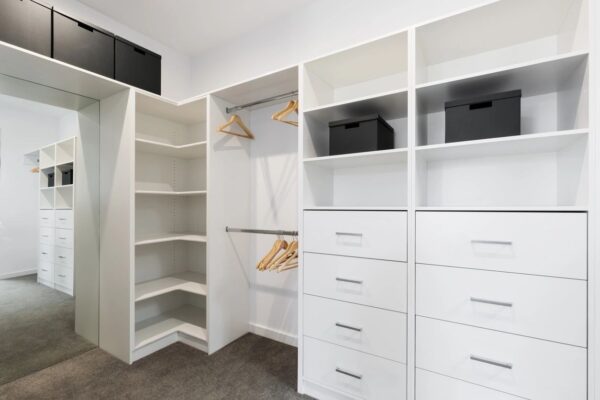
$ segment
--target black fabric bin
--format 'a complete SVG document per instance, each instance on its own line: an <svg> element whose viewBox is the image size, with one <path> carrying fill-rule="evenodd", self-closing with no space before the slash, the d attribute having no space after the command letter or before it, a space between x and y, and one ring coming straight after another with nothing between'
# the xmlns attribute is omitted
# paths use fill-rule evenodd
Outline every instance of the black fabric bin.
<svg viewBox="0 0 600 400"><path fill-rule="evenodd" d="M372 151L394 149L394 130L389 124L378 115L375 114L363 117L330 122L329 125L330 136L329 145L329 151L330 155L336 155Z"/></svg>
<svg viewBox="0 0 600 400"><path fill-rule="evenodd" d="M121 82L161 95L161 56L124 39L120 37L116 37L115 48L115 79Z"/></svg>
<svg viewBox="0 0 600 400"><path fill-rule="evenodd" d="M114 35L108 32L89 24L74 19L54 10L53 17L53 48L54 58L67 63L110 78L114 78L114 50L115 42Z"/></svg>
<svg viewBox="0 0 600 400"><path fill-rule="evenodd" d="M48 183L47 187L54 187L55 185L55 174L53 173L48 173L47 177Z"/></svg>
<svg viewBox="0 0 600 400"><path fill-rule="evenodd" d="M70 170L62 171L62 185L69 185L73 184L73 169L68 169Z"/></svg>
<svg viewBox="0 0 600 400"><path fill-rule="evenodd" d="M0 40L14 45L46 56L51 57L52 41L52 12L51 7L31 0L0 0Z"/></svg>
<svg viewBox="0 0 600 400"><path fill-rule="evenodd" d="M521 128L521 90L517 90L489 95L452 101L445 103L445 120L446 124L445 137L445 143L519 135Z"/></svg>

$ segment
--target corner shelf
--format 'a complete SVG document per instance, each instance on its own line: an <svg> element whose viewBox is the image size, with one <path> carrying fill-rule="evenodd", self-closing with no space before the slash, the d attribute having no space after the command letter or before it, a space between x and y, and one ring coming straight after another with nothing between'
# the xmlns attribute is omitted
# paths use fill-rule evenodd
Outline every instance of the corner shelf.
<svg viewBox="0 0 600 400"><path fill-rule="evenodd" d="M136 190L136 195L156 195L163 196L161 195L168 196L201 196L207 194L207 190L189 191L176 191L142 190Z"/></svg>
<svg viewBox="0 0 600 400"><path fill-rule="evenodd" d="M135 302L141 301L175 291L181 291L204 296L207 294L206 275L199 273L191 272L187 272L163 278L137 284L135 288Z"/></svg>
<svg viewBox="0 0 600 400"><path fill-rule="evenodd" d="M189 305L185 305L175 310L136 323L135 338L135 351L174 333L181 333L206 342L208 339L207 329L202 326L206 326L206 311L202 308Z"/></svg>
<svg viewBox="0 0 600 400"><path fill-rule="evenodd" d="M136 150L146 153L186 159L198 158L202 158L206 156L206 150L207 142L205 141L198 142L182 145L175 145L144 139L137 138L136 141Z"/></svg>
<svg viewBox="0 0 600 400"><path fill-rule="evenodd" d="M170 233L164 234L150 236L142 239L136 240L135 245L137 246L178 241L205 243L207 242L207 237L204 235L195 234L191 233Z"/></svg>

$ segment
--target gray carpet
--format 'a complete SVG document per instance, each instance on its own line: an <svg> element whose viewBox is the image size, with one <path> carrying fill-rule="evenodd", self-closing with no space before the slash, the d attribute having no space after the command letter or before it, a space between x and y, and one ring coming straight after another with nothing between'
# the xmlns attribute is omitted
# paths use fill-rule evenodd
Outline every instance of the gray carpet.
<svg viewBox="0 0 600 400"><path fill-rule="evenodd" d="M252 400L256 399L267 400L308 399L296 393L297 361L297 350L289 346L253 335L248 334L210 357L204 353L179 343L166 348L129 366L121 362L99 349L94 350L19 380L0 387L0 400L36 399L128 399L132 400L173 399L229 400L238 399Z"/></svg>
<svg viewBox="0 0 600 400"><path fill-rule="evenodd" d="M5 280L0 280L0 385L35 372L93 349L96 347L74 333L74 299L67 295L37 283L35 274L24 277Z"/></svg>

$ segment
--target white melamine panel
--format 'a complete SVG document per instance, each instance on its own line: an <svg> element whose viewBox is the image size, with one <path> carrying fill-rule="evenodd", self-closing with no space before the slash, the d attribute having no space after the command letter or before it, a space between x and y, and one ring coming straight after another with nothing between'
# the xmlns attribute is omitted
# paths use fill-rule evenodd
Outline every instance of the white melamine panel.
<svg viewBox="0 0 600 400"><path fill-rule="evenodd" d="M161 196L136 196L136 238L138 242L153 238L157 238L174 234L184 233L195 235L206 235L206 198L193 196L191 197Z"/></svg>
<svg viewBox="0 0 600 400"><path fill-rule="evenodd" d="M55 145L53 144L51 145L40 149L39 156L39 166L41 170L54 167L56 163L56 152Z"/></svg>
<svg viewBox="0 0 600 400"><path fill-rule="evenodd" d="M54 245L55 241L55 230L52 228L45 227L41 227L40 230L40 243L46 245Z"/></svg>
<svg viewBox="0 0 600 400"><path fill-rule="evenodd" d="M61 165L69 163L73 163L75 159L75 154L76 138L72 138L65 140L56 144L56 165Z"/></svg>
<svg viewBox="0 0 600 400"><path fill-rule="evenodd" d="M312 338L304 337L304 377L310 381L340 391L356 398L390 400L401 400L406 399L406 365L324 342Z"/></svg>
<svg viewBox="0 0 600 400"><path fill-rule="evenodd" d="M567 399L582 400L587 399L587 351L583 348L503 333L420 317L417 317L416 336L416 367L530 399L561 400Z"/></svg>
<svg viewBox="0 0 600 400"><path fill-rule="evenodd" d="M135 273L135 280L136 284L157 280L166 277L190 273L199 276L206 276L206 243L201 243L178 241L172 241L163 243L144 246L136 246L135 253L135 262L136 266Z"/></svg>
<svg viewBox="0 0 600 400"><path fill-rule="evenodd" d="M359 304L402 312L407 312L407 267L405 263L389 261L337 256L309 253L304 253L304 262L303 266L304 276L304 293Z"/></svg>
<svg viewBox="0 0 600 400"><path fill-rule="evenodd" d="M54 262L54 247L51 245L40 245L39 248L39 259L40 263L49 263L53 264Z"/></svg>
<svg viewBox="0 0 600 400"><path fill-rule="evenodd" d="M41 210L40 213L40 227L54 227L55 223L55 211L53 210Z"/></svg>
<svg viewBox="0 0 600 400"><path fill-rule="evenodd" d="M201 156L194 158L182 158L167 156L160 154L137 151L136 154L136 190L180 192L185 191L195 191L206 190L206 158Z"/></svg>
<svg viewBox="0 0 600 400"><path fill-rule="evenodd" d="M39 206L40 210L45 210L54 209L54 205L55 203L54 201L55 189L52 187L48 188L41 188L40 191L40 199ZM44 175L43 171L41 174Z"/></svg>
<svg viewBox="0 0 600 400"><path fill-rule="evenodd" d="M481 386L476 385L435 373L416 368L416 399L419 400L484 400L521 400L524 398L511 395Z"/></svg>
<svg viewBox="0 0 600 400"><path fill-rule="evenodd" d="M73 249L74 241L74 231L66 229L56 229L55 234L55 242L56 246Z"/></svg>
<svg viewBox="0 0 600 400"><path fill-rule="evenodd" d="M303 333L307 336L402 363L406 363L406 344L407 325L406 314L365 306L313 296L304 295L304 323Z"/></svg>
<svg viewBox="0 0 600 400"><path fill-rule="evenodd" d="M444 265L451 266L580 279L587 279L587 213L559 213L465 212L418 212L416 224L416 261L423 264Z"/></svg>
<svg viewBox="0 0 600 400"><path fill-rule="evenodd" d="M55 219L55 227L62 229L73 229L74 225L73 214L73 210L56 210Z"/></svg>
<svg viewBox="0 0 600 400"><path fill-rule="evenodd" d="M58 264L54 264L54 281L56 288L64 291L72 295L73 289L73 266L66 266Z"/></svg>
<svg viewBox="0 0 600 400"><path fill-rule="evenodd" d="M37 274L38 280L42 281L45 283L53 283L54 281L54 267L52 263L46 262L40 262L40 265L39 265Z"/></svg>
<svg viewBox="0 0 600 400"><path fill-rule="evenodd" d="M59 265L68 266L72 268L74 264L73 255L73 249L61 247L56 246L54 250L54 261L55 265Z"/></svg>
<svg viewBox="0 0 600 400"><path fill-rule="evenodd" d="M587 282L578 280L535 276L509 273L423 265L417 265L416 313L422 316L486 328L583 347L587 347Z"/></svg>
<svg viewBox="0 0 600 400"><path fill-rule="evenodd" d="M72 185L71 186L61 187L57 187L55 191L55 209L60 210L69 210L73 209L74 201L74 189Z"/></svg>
<svg viewBox="0 0 600 400"><path fill-rule="evenodd" d="M304 250L308 252L401 261L406 261L407 255L407 217L406 212L364 211L304 211Z"/></svg>
<svg viewBox="0 0 600 400"><path fill-rule="evenodd" d="M206 121L207 117L206 103L207 99L203 97L193 101L186 101L185 104L178 104L162 97L139 92L136 95L136 111L141 114L155 117L164 121L168 121L173 124L186 125L192 125L199 124Z"/></svg>

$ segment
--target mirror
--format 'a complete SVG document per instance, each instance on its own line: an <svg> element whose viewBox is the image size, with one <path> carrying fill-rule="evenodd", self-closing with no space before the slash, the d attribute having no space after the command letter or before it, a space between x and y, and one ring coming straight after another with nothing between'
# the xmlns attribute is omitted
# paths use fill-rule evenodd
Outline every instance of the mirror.
<svg viewBox="0 0 600 400"><path fill-rule="evenodd" d="M98 344L99 266L99 171L100 107L98 101L0 74L0 385L4 384L95 348Z"/></svg>

